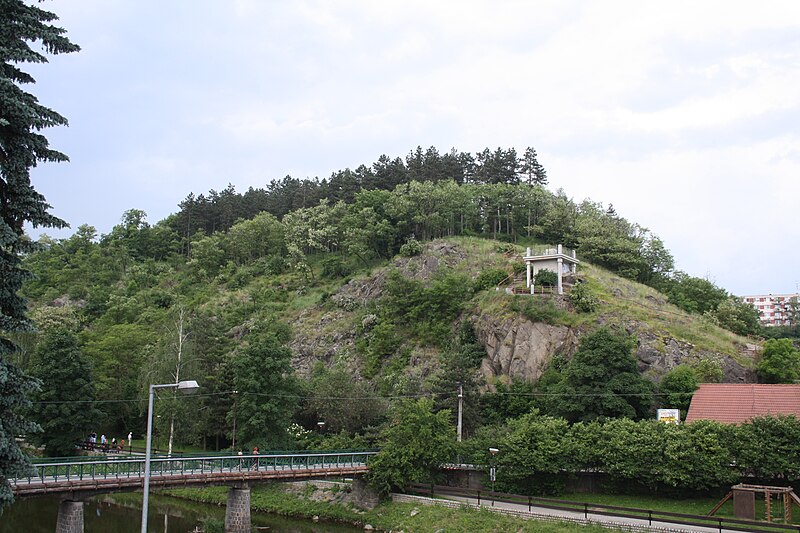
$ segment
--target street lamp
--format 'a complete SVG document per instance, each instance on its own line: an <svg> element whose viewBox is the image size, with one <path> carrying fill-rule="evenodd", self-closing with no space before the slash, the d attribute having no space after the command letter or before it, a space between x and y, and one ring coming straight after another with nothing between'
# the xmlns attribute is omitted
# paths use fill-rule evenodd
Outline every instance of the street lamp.
<svg viewBox="0 0 800 533"><path fill-rule="evenodd" d="M496 471L496 467L494 465L494 458L500 449L491 447L488 450L492 458L490 468L490 477L492 489L492 506L494 506L495 496L494 492L495 492Z"/></svg>
<svg viewBox="0 0 800 533"><path fill-rule="evenodd" d="M233 417L233 421L232 440L231 449L232 453L235 453L236 443L236 418L237 414L236 411L238 400L238 390L231 391L234 396Z"/></svg>
<svg viewBox="0 0 800 533"><path fill-rule="evenodd" d="M147 423L146 450L142 514L141 533L147 533L147 524L149 491L151 450L152 438L152 417L154 397L154 389L174 388L185 394L193 394L199 387L197 381L191 380L176 383L156 385L152 383L149 388L149 397Z"/></svg>

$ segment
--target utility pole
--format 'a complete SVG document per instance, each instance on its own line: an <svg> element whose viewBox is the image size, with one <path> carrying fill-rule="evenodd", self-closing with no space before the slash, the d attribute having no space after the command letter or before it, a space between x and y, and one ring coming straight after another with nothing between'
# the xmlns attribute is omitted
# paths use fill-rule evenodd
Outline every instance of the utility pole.
<svg viewBox="0 0 800 533"><path fill-rule="evenodd" d="M459 383L458 402L458 408L457 431L457 442L462 442L462 424L463 402L463 387L461 383Z"/></svg>

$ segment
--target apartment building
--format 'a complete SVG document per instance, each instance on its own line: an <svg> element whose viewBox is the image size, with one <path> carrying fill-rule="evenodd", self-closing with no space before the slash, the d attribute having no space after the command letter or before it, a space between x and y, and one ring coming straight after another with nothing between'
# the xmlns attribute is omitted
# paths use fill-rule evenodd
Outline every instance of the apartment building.
<svg viewBox="0 0 800 533"><path fill-rule="evenodd" d="M746 296L742 297L743 302L752 305L759 313L762 325L767 326L793 325L794 321L800 311L800 293L793 294L780 294L758 295Z"/></svg>

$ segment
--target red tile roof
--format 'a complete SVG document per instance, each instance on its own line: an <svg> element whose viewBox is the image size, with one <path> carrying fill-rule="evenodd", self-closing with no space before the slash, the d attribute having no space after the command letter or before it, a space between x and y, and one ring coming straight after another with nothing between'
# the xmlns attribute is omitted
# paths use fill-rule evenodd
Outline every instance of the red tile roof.
<svg viewBox="0 0 800 533"><path fill-rule="evenodd" d="M793 415L800 418L800 385L796 384L701 384L692 399L686 419L686 423L702 419L713 420L724 423L742 423L759 416L778 415Z"/></svg>

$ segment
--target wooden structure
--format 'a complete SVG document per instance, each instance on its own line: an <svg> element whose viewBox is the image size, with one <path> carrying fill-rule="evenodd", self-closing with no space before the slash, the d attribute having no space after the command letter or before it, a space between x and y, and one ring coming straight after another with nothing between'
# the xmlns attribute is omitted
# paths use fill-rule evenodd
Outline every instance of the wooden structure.
<svg viewBox="0 0 800 533"><path fill-rule="evenodd" d="M759 485L739 484L732 487L730 492L709 512L708 516L713 516L732 497L734 501L734 515L738 518L755 520L755 500L756 494L764 494L765 504L765 518L767 522L772 522L772 497L775 496L777 502L782 503L784 523L791 523L792 517L792 503L800 505L800 498L791 487L763 486Z"/></svg>

